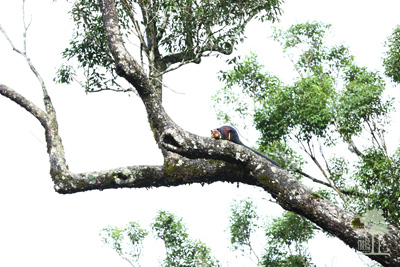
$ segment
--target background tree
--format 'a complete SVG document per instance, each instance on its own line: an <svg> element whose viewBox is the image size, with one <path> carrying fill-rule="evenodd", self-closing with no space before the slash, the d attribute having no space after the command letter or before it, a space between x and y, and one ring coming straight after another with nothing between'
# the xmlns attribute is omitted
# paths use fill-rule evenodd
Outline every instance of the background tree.
<svg viewBox="0 0 400 267"><path fill-rule="evenodd" d="M226 124L234 116L253 121L256 129L260 131L260 149L272 153L281 164L290 170L297 172L317 183L328 187L328 192L334 199L333 192L337 193L335 202L344 204L345 208L361 213L374 208L383 210L386 220L392 224L398 226L400 206L398 200L399 182L400 178L395 170L398 160L398 150L389 152L386 145L385 136L389 123L394 100L384 96L385 82L378 73L356 65L348 49L342 45L326 46L324 40L330 25L314 22L294 25L285 31L276 29L273 35L274 40L278 41L292 62L298 76L293 83L286 85L277 77L270 73L262 71L264 66L258 63L256 55L252 54L234 66L233 70L221 72L220 78L227 85L220 90L214 98L218 112ZM319 169L326 182L311 177L303 167L298 167L282 148L282 144L288 145L293 152L298 147L305 157ZM326 151L344 143L357 158L353 163L356 168L351 168L350 162L343 156L326 157Z"/></svg>
<svg viewBox="0 0 400 267"><path fill-rule="evenodd" d="M257 229L262 228L257 213L257 208L251 199L236 201L231 202L231 214L229 218L229 227L231 248L234 252L239 249L243 256L252 260L255 266L313 266L309 255L304 247L307 242L313 237L315 228L312 223L300 216L290 212L285 212L281 218L274 218L265 224L264 229L267 241L263 254L252 246ZM205 244L198 240L191 240L182 219L167 211L159 211L151 226L156 238L162 239L167 253L162 265L169 266L223 266L211 254L211 250ZM101 231L102 241L116 251L121 257L129 262L134 266L133 262L138 262L143 247L142 242L147 235L147 231L141 228L137 222L131 222L125 227L119 227L109 226ZM125 237L129 237L129 242L124 242Z"/></svg>
<svg viewBox="0 0 400 267"><path fill-rule="evenodd" d="M310 239L315 235L315 228L313 224L303 217L291 212L284 212L281 218L273 218L272 223L266 229L267 245L262 258L262 266L317 266L312 263L310 254L307 252L306 245Z"/></svg>
<svg viewBox="0 0 400 267"><path fill-rule="evenodd" d="M313 224L303 217L291 212L284 212L282 218L273 218L266 222L264 228L267 242L266 242L263 254L257 251L253 248L251 239L254 238L254 233L256 229L261 227L258 222L258 217L254 203L250 200L243 200L239 201L234 201L231 206L231 213L229 226L230 230L232 250L240 250L242 254L250 258L254 257L253 263L257 266L316 266L311 263L311 258L304 247L310 239L314 236L314 228Z"/></svg>
<svg viewBox="0 0 400 267"><path fill-rule="evenodd" d="M253 247L252 247L250 238L252 234L256 230L257 226L257 221L259 218L255 209L254 203L250 200L235 201L235 199L231 205L231 215L229 218L229 227L231 239L231 249L235 251L236 250L240 250L243 255L247 254L249 258L255 257L254 263L258 264L260 263L259 257Z"/></svg>
<svg viewBox="0 0 400 267"><path fill-rule="evenodd" d="M166 256L161 266L184 266L188 267L207 266L220 266L218 261L211 255L210 250L205 244L198 240L192 240L189 236L185 225L183 224L182 219L167 211L159 211L151 226L152 230L156 237L164 242L166 252ZM140 227L139 223L135 222L131 222L125 227L121 227L109 226L101 231L102 242L108 245L119 254L120 257L127 261L133 266L139 266L139 260L143 247L143 240L149 233Z"/></svg>
<svg viewBox="0 0 400 267"><path fill-rule="evenodd" d="M187 267L206 266L220 266L218 261L210 255L210 249L205 244L198 240L192 240L190 239L185 226L182 222L182 219L177 217L171 213L164 211L160 211L152 224L152 228L158 238L164 242L166 250L166 257L163 263L164 266L183 266Z"/></svg>
<svg viewBox="0 0 400 267"><path fill-rule="evenodd" d="M136 222L131 222L123 227L119 227L109 226L103 229L100 234L102 242L110 247L117 252L120 257L129 262L131 266L140 266L138 262L142 252L143 246L143 240L149 233L144 229L140 228L140 225Z"/></svg>

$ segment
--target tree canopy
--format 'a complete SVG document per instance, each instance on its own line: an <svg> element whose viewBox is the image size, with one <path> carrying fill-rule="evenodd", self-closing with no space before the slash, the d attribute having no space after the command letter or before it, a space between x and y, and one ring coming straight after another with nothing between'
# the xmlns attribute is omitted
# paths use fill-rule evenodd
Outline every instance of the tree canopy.
<svg viewBox="0 0 400 267"><path fill-rule="evenodd" d="M204 1L192 0L172 1L166 0L158 1L138 0L134 1L116 0L115 5L119 20L119 26L124 37L134 43L140 51L140 58L142 66L147 69L151 82L161 96L163 74L189 63L200 63L201 58L218 53L227 55L231 54L236 45L244 40L244 30L251 19L266 20L277 20L281 12L280 7L281 1L277 0L259 1ZM117 80L116 66L107 44L106 35L102 26L102 15L99 4L95 1L75 1L70 13L76 25L74 35L69 47L64 50L63 57L68 61L74 58L78 61L78 68L84 70L84 81L80 82L87 91L108 90L123 91L132 90L122 88ZM65 64L59 70L56 80L63 83L70 83L77 74L71 65Z"/></svg>
<svg viewBox="0 0 400 267"><path fill-rule="evenodd" d="M220 72L220 80L225 83L225 87L218 91L214 98L216 109L225 124L242 117L245 121L253 120L254 125L260 132L259 144L261 149L272 154L288 169L327 187L322 191L324 196L334 200L333 192L338 193L337 203L343 203L345 208L361 214L373 209L381 209L386 220L395 226L399 225L399 183L399 177L395 168L398 161L398 148L392 152L388 151L385 138L390 121L390 115L394 108L394 99L384 95L385 85L383 77L377 71L370 71L365 67L357 66L348 48L343 45L326 46L325 41L330 25L317 22L309 22L292 26L285 30L276 29L272 37L279 42L283 50L291 60L298 75L291 84L286 84L269 72L264 72L264 66L258 62L256 54L252 54L236 64L232 70ZM357 158L352 164L345 155L327 157L325 151L345 143ZM309 175L299 157L297 148L310 162L314 163L328 183L324 182Z"/></svg>

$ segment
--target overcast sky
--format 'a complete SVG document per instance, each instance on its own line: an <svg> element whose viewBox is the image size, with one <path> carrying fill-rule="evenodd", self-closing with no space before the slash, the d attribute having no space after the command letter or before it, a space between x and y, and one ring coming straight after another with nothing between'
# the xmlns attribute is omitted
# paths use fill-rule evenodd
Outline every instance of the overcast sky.
<svg viewBox="0 0 400 267"><path fill-rule="evenodd" d="M223 262L230 261L229 266L247 266L241 262L227 257L227 218L231 200L252 197L257 204L261 216L279 214L280 208L269 202L270 196L258 188L219 183L202 187L198 185L151 189L125 189L88 192L70 195L62 195L55 193L49 173L49 165L43 129L36 119L14 103L0 96L0 262L0 266L128 266L116 253L101 244L98 234L101 228L111 225L123 225L130 221L137 221L146 228L159 209L171 211L184 219L192 236L201 240L211 246L215 256ZM91 171L140 164L162 164L162 157L152 137L141 100L134 96L105 92L86 95L78 86L56 86L52 81L55 71L61 61L60 53L70 40L72 25L69 20L68 7L63 1L37 1L27 0L27 14L33 19L28 36L28 53L37 68L44 78L57 111L61 134L69 167L74 172ZM399 21L400 2L396 0L387 1L353 0L324 1L320 0L288 0L282 7L284 11L280 23L275 25L284 28L296 23L315 20L333 24L334 39L349 46L358 64L382 71L381 62L384 42ZM227 68L222 59L204 59L200 65L189 65L166 76L165 83L181 95L165 88L164 97L165 107L171 118L185 129L202 136L209 136L210 130L219 126L211 107L211 96L221 85L216 79L218 70ZM271 34L271 23L252 23L248 29L246 42L238 48L238 53L244 55L254 50L269 71L288 80L292 78L293 72L289 60L283 57L278 46L267 37ZM12 51L4 37L0 35L0 81L30 99L39 106L43 106L39 84L21 57ZM317 266L364 266L362 259L336 239L319 237L312 242L309 249ZM0 6L0 22L16 45L22 49L21 1L1 1ZM145 266L156 266L164 246L159 242L153 242L150 249L145 251ZM392 144L398 144L399 138L394 134L390 136ZM389 84L387 91L396 92ZM254 145L255 139L250 138L250 145ZM392 123L398 125L398 119Z"/></svg>

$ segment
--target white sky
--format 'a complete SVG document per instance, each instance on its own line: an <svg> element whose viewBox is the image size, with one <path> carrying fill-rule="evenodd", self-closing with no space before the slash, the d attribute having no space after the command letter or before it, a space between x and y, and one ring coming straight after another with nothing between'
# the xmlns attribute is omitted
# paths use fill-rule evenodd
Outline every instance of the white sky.
<svg viewBox="0 0 400 267"><path fill-rule="evenodd" d="M61 195L54 192L50 174L43 129L36 119L14 103L0 96L0 266L128 266L116 253L101 244L98 234L101 228L111 225L122 225L134 220L147 227L159 209L168 210L183 218L194 238L199 238L212 247L215 256L223 263L230 261L229 266L247 266L247 264L227 257L228 236L226 232L229 208L232 199L253 198L258 205L261 216L279 214L279 208L267 201L270 196L258 188L219 183L202 187L198 185L171 188L107 190L102 192L97 191L68 195ZM32 15L32 24L28 36L28 51L33 62L44 78L56 108L67 159L70 169L75 172L90 171L139 164L162 164L162 158L149 129L142 103L138 97L106 92L87 95L77 86L56 86L52 81L55 71L61 61L60 53L69 41L72 26L68 19L68 8L63 1L48 1L28 1L28 14ZM284 13L279 26L286 27L294 23L316 20L332 24L336 40L345 42L350 48L358 63L380 71L384 41L398 22L399 1L341 0L334 1L310 0L288 0L283 6ZM209 136L209 130L219 126L211 109L211 96L221 85L217 80L217 72L226 67L222 59L206 59L199 65L189 65L166 76L165 81L168 86L185 95L177 95L166 88L164 96L165 107L171 118L185 129L202 136ZM4 38L0 35L0 82L21 93L38 105L42 106L41 91L37 81L21 57L13 52ZM254 50L268 70L288 80L293 76L289 60L283 58L278 46L268 38L271 32L269 22L262 25L252 23L248 31L246 43L240 46L238 53L245 55ZM358 256L338 240L319 237L312 241L309 249L317 266L365 266ZM0 1L0 22L16 45L22 49L21 1L4 1ZM145 266L156 266L163 248L161 243L149 241L151 248L145 251ZM397 145L398 136L393 135L392 142Z"/></svg>

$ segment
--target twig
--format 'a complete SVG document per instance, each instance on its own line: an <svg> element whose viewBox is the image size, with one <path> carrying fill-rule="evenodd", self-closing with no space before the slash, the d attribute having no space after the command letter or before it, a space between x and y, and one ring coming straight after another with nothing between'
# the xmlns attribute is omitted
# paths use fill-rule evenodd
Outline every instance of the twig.
<svg viewBox="0 0 400 267"><path fill-rule="evenodd" d="M15 52L16 52L22 56L25 60L34 74L38 80L41 86L43 94L43 98L46 110L48 114L54 113L55 111L47 91L45 83L40 74L34 66L27 54L26 41L26 37L28 29L31 23L31 22L27 25L26 26L25 17L25 0L23 2L23 18L24 30L23 37L24 47L24 51L22 51L16 48L16 47L8 36L6 32L2 27L0 24L0 30L3 34Z"/></svg>
<svg viewBox="0 0 400 267"><path fill-rule="evenodd" d="M282 154L276 149L277 155L274 155L284 160L285 162L289 167L288 171L290 171L298 173L316 183L318 183L328 187L334 189L331 184L320 180L306 173L301 170L293 163ZM340 189L340 190L343 194L350 195L355 195L359 196L364 194L357 192L356 192L349 190Z"/></svg>
<svg viewBox="0 0 400 267"><path fill-rule="evenodd" d="M134 26L139 38L142 45L145 49L143 49L143 51L146 55L148 59L150 58L147 52L148 48L146 42L145 44L144 38L140 30L140 28L137 21L134 16L134 13L131 7L127 1L128 0L122 0L123 4L129 13L129 18L130 16L132 23L133 21Z"/></svg>
<svg viewBox="0 0 400 267"><path fill-rule="evenodd" d="M322 147L322 146L319 140L318 141L319 146L320 150L320 153L325 163L326 168L330 175L331 175L331 171L328 163L323 152Z"/></svg>
<svg viewBox="0 0 400 267"><path fill-rule="evenodd" d="M346 199L340 190L337 188L333 182L328 176L325 171L322 167L318 161L315 157L311 157L314 162L320 170L331 186L339 195L340 197L344 202L344 203L348 208L351 211L356 215L358 215L358 213L353 209L351 207L348 203Z"/></svg>

